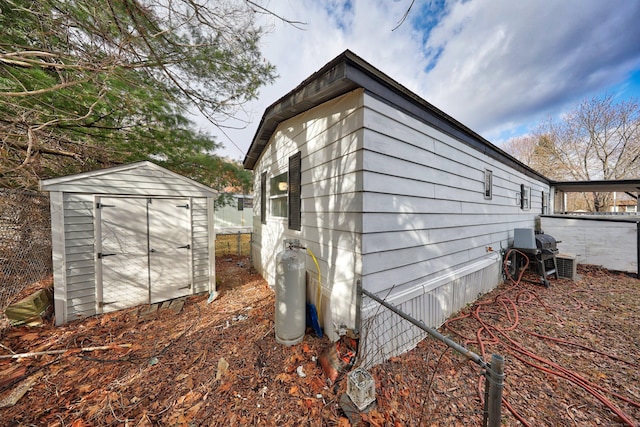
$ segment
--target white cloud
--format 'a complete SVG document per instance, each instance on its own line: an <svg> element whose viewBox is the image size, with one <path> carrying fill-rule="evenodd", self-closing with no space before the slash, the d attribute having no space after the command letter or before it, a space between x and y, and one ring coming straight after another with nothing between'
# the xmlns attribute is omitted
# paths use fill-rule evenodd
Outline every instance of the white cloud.
<svg viewBox="0 0 640 427"><path fill-rule="evenodd" d="M412 0L386 1L382 0L280 0L264 3L265 7L288 19L305 22L304 31L271 17L265 17L265 24L273 30L262 39L262 50L266 59L276 65L279 78L274 84L262 89L258 100L248 105L251 123L245 130L228 132L240 151L215 129L210 130L228 147L221 153L241 160L246 152L265 108L284 95L342 51L349 49L373 65L450 115L490 139L522 128L525 124L559 112L568 105L623 82L629 73L640 66L640 9L635 1L567 0L550 0L543 2L531 0L478 0L438 2L417 0L404 24L392 31L410 5Z"/></svg>
<svg viewBox="0 0 640 427"><path fill-rule="evenodd" d="M442 52L435 67L427 74L422 90L426 99L482 134L494 133L509 124L538 119L625 79L630 71L640 64L640 28L637 24L640 10L635 2L615 2L587 1L547 1L473 0L453 3L450 12L433 31L425 47L432 50L441 48Z"/></svg>

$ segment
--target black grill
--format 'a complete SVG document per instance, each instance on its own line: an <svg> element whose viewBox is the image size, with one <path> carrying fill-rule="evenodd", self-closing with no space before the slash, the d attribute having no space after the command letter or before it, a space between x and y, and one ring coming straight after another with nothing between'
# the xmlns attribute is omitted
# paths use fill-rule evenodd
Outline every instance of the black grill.
<svg viewBox="0 0 640 427"><path fill-rule="evenodd" d="M530 267L536 267L541 276L541 281L547 288L549 286L548 275L554 275L558 279L557 268L557 264L555 256L559 252L557 246L558 241L553 236L539 232L534 233L533 229L518 229L514 234L514 247L517 251L525 254L529 260ZM518 264L516 255L513 263ZM535 237L535 249L534 247L532 237Z"/></svg>
<svg viewBox="0 0 640 427"><path fill-rule="evenodd" d="M535 235L536 246L538 251L540 251L541 255L546 256L547 258L551 256L555 256L558 252L556 239L549 235L540 233Z"/></svg>

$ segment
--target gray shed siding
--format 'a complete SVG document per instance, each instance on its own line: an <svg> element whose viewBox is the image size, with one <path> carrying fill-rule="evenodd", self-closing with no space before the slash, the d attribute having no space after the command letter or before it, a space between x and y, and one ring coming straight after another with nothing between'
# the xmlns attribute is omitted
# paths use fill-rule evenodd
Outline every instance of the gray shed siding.
<svg viewBox="0 0 640 427"><path fill-rule="evenodd" d="M61 191L77 193L141 196L186 197L200 196L205 197L211 197L213 190L195 182L189 183L186 178L166 170L159 170L157 166L147 162L142 162L148 165L143 164L137 167L121 167L103 170L92 173L78 174L76 178L66 180L67 177L52 179L46 185L48 191Z"/></svg>
<svg viewBox="0 0 640 427"><path fill-rule="evenodd" d="M211 219L213 207L206 198L191 198L192 236L192 249L193 281L194 293L199 293L208 291L210 281L215 283L215 271L213 263L215 256L213 245L215 238L212 219Z"/></svg>
<svg viewBox="0 0 640 427"><path fill-rule="evenodd" d="M64 213L64 238L66 289L66 305L67 321L96 314L96 278L94 216L95 201L92 194L63 193Z"/></svg>

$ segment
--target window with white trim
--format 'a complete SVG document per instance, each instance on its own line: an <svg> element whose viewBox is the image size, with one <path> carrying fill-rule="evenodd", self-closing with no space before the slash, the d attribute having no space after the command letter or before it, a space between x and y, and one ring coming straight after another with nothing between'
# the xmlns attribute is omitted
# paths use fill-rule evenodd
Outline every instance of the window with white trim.
<svg viewBox="0 0 640 427"><path fill-rule="evenodd" d="M288 172L285 172L270 178L269 194L270 202L270 213L272 217L288 218Z"/></svg>
<svg viewBox="0 0 640 427"><path fill-rule="evenodd" d="M531 190L530 186L527 186L523 184L521 186L520 199L520 203L521 209L525 210L529 210L531 206Z"/></svg>

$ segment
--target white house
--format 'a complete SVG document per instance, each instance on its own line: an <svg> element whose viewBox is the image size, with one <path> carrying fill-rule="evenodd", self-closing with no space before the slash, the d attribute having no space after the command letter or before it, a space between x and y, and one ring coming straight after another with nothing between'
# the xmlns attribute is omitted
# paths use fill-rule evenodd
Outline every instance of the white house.
<svg viewBox="0 0 640 427"><path fill-rule="evenodd" d="M143 304L153 303L202 292L215 292L215 236L213 222L214 214L213 203L218 193L208 187L149 162L145 161L126 165L41 181L40 188L50 192L54 281L54 306L57 325L79 318Z"/></svg>
<svg viewBox="0 0 640 427"><path fill-rule="evenodd" d="M535 218L548 208L549 181L352 53L347 50L266 109L244 161L245 168L254 170L254 267L274 286L277 254L283 247L283 239L297 239L316 256L321 272L322 289L321 316L325 332L335 340L341 327L361 330L367 324L368 308L361 306L358 285L380 296L431 326L438 326L451 314L501 282L500 249L508 247L515 228L535 227ZM314 262L306 260L311 290L315 287L317 274Z"/></svg>

